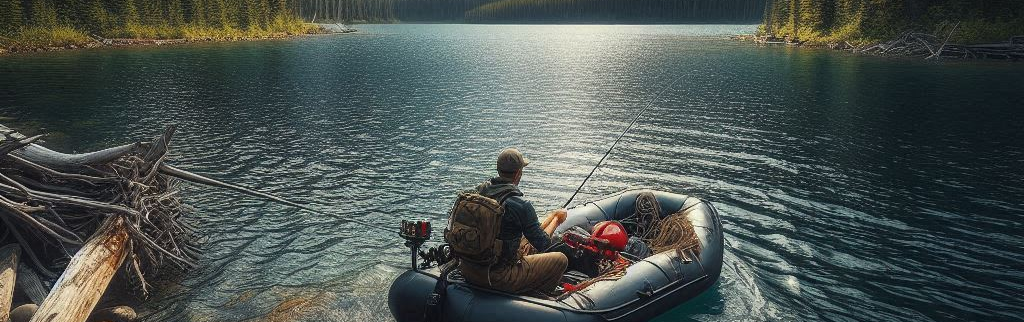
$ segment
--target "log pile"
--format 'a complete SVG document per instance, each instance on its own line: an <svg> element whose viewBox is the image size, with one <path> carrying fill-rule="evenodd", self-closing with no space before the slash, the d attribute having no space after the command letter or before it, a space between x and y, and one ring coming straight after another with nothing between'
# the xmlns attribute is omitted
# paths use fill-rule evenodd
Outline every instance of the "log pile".
<svg viewBox="0 0 1024 322"><path fill-rule="evenodd" d="M14 298L20 298L22 304L15 309L11 319L25 319L35 311L31 321L84 321L97 314L106 314L105 319L128 320L136 315L129 308L117 307L93 311L112 279L119 271L133 290L145 297L150 291L149 279L162 269L185 270L196 266L198 254L193 229L183 217L189 210L180 200L175 178L162 172L174 126L150 142L140 142L82 154L66 154L50 150L35 143L41 136L27 137L0 124L0 251L0 316L5 321ZM52 289L46 286L55 279Z"/></svg>
<svg viewBox="0 0 1024 322"><path fill-rule="evenodd" d="M886 42L856 48L847 44L848 48L855 52L886 56L894 56L917 57L931 59L943 58L952 59L992 59L1015 60L1024 59L1024 37L1013 37L1008 42L992 44L970 45L948 44L948 35L945 40L931 34L916 32L905 32L894 39Z"/></svg>

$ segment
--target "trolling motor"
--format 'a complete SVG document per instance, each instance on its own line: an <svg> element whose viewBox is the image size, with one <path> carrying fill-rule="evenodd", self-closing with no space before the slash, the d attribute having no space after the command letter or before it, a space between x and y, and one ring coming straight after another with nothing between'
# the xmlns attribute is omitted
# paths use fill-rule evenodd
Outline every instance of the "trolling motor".
<svg viewBox="0 0 1024 322"><path fill-rule="evenodd" d="M412 220L402 220L400 224L399 236L406 240L405 245L410 248L411 256L411 265L413 270L417 270L417 254L420 248L426 241L430 239L432 231L430 222L424 219L416 219Z"/></svg>

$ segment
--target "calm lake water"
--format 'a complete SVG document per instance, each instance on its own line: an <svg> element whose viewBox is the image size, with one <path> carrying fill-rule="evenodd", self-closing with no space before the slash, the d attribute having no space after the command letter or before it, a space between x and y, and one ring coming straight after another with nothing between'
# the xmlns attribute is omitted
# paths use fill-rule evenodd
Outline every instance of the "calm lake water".
<svg viewBox="0 0 1024 322"><path fill-rule="evenodd" d="M202 267L163 287L144 311L149 321L388 320L385 289L407 265L407 254L394 237L345 223L350 217L392 228L402 217L427 217L439 227L455 193L491 175L494 155L504 146L517 146L534 160L524 175L523 190L539 209L553 209L562 203L641 106L679 77L620 145L582 194L581 201L628 188L647 187L685 193L712 200L722 212L726 235L725 267L717 288L657 319L661 321L900 321L1019 320L1024 314L1024 237L1021 221L1024 210L1024 63L943 63L855 56L834 51L765 47L723 39L723 35L753 31L756 26L563 26L385 25L359 26L360 34L267 41L0 56L0 122L34 133L49 133L46 144L61 150L79 152L155 136L168 124L178 124L172 163L186 169L274 193L324 210L326 214L309 214L220 190L187 185L185 198L193 206L204 239Z"/></svg>

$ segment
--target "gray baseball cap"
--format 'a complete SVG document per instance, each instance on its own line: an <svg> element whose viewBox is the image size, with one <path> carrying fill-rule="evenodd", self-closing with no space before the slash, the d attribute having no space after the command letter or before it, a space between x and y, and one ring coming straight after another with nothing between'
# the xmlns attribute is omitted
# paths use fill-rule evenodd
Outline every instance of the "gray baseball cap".
<svg viewBox="0 0 1024 322"><path fill-rule="evenodd" d="M497 170L503 172L513 172L518 171L529 164L531 161L515 148L506 148L500 152L497 161Z"/></svg>

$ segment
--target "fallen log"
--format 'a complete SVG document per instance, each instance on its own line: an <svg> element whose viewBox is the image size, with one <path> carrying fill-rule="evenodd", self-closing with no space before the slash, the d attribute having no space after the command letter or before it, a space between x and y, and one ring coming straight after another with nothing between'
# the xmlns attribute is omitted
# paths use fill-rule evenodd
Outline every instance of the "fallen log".
<svg viewBox="0 0 1024 322"><path fill-rule="evenodd" d="M271 194L258 191L237 185L223 182L183 170L177 168L166 164L161 164L159 170L160 172L183 180L212 186L226 188L247 194L264 198L277 202L313 212L317 212L317 210L311 208L282 198Z"/></svg>
<svg viewBox="0 0 1024 322"><path fill-rule="evenodd" d="M938 50L933 52L934 53L926 58L927 59L931 59L939 57L943 51L952 35L956 30L960 23L960 21L958 21L952 28L952 29L945 39L941 45L940 45Z"/></svg>
<svg viewBox="0 0 1024 322"><path fill-rule="evenodd" d="M949 41L960 23L956 23L943 41L931 34L912 32L905 32L890 41L850 49L854 52L883 56L919 57L926 59L992 59L1015 60L1024 59L1024 47L1015 43L1020 36L1012 38L1007 42L992 44L968 45L950 44Z"/></svg>
<svg viewBox="0 0 1024 322"><path fill-rule="evenodd" d="M11 244L0 248L0 321L8 321L13 299L15 282L17 273L18 257L20 254L20 247L16 244Z"/></svg>
<svg viewBox="0 0 1024 322"><path fill-rule="evenodd" d="M90 316L106 290L112 278L125 259L130 246L124 218L117 216L108 219L98 231L76 254L71 260L66 269L32 318L31 322L83 322Z"/></svg>

